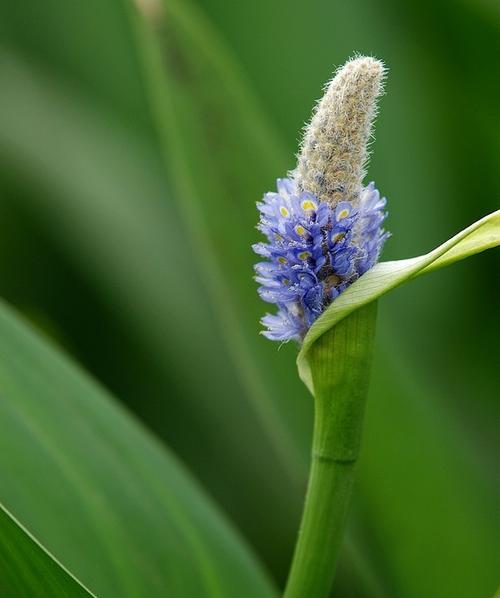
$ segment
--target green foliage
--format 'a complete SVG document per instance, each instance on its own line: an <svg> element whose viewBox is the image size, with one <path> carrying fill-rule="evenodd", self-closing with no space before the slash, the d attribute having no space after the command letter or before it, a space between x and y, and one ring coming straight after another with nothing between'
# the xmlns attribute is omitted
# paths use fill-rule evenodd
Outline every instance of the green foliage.
<svg viewBox="0 0 500 598"><path fill-rule="evenodd" d="M70 352L128 404L168 442L256 548L266 566L281 580L288 565L304 489L313 404L295 373L293 346L277 351L256 333L263 308L251 279L252 256L248 245L257 239L254 201L293 165L297 134L331 69L356 50L381 56L392 70L377 132L377 144L370 175L388 196L391 213L388 256L417 255L496 206L500 123L497 106L498 86L492 75L500 37L486 4L409 2L404 9L392 0L290 4L283 1L228 5L222 0L200 0L210 21L194 5L167 2L167 24L149 19L145 30L125 1L75 3L51 0L47 2L5 3L0 9L1 52L0 84L1 295L28 313L35 311ZM382 300L374 370L347 545L351 559L344 558L334 589L336 596L465 597L492 594L497 580L499 547L492 482L497 417L494 343L496 339L494 255L487 255L398 290ZM2 454L2 481L13 466L12 455L25 454L26 477L10 475L18 488L0 496L24 526L68 568L94 589L81 569L97 567L102 581L119 584L115 563L109 564L108 546L96 542L82 521L54 516L62 500L67 513L81 504L51 487L34 465L56 467L41 454L29 455L14 432L7 429L10 449ZM125 538L139 527L133 503L126 518L102 520ZM178 561L192 588L197 584L196 551L187 548ZM106 462L106 475L88 475L88 496L97 496L115 480ZM90 423L72 422L54 457L79 443L75 427L88 431ZM227 525L218 514L210 532L211 514L200 523L205 538L218 538ZM148 515L155 539L169 521L161 505ZM269 119L254 100L256 89L281 131L270 130ZM70 393L59 401L54 423L73 405ZM160 450L164 478L179 467ZM3 339L2 369L17 357ZM74 457L76 468L88 463L88 442ZM1 409L20 409L15 394ZM154 564L167 579L169 561ZM92 438L100 445L109 442L92 428ZM221 38L228 40L239 60L232 58ZM38 504L39 492L51 494L45 505ZM119 476L130 467L119 459ZM239 61L254 85L245 83ZM126 450L113 430L109 438ZM197 489L193 501L208 502ZM21 483L35 490L22 493Z"/></svg>
<svg viewBox="0 0 500 598"><path fill-rule="evenodd" d="M49 553L0 505L0 589L3 596L15 596L19 598L29 598L33 596L51 598L67 597L72 598L83 598L91 596Z"/></svg>
<svg viewBox="0 0 500 598"><path fill-rule="evenodd" d="M239 538L178 462L103 389L46 342L39 338L6 307L0 306L0 386L3 392L0 407L0 468L2 472L2 499L5 505L66 567L99 596L148 596L166 594L176 596L233 596L244 586L246 596L273 596L273 590ZM24 561L19 567L29 569L32 553L40 565L44 562L20 530L16 535L10 524L13 548ZM34 579L15 576L27 596Z"/></svg>

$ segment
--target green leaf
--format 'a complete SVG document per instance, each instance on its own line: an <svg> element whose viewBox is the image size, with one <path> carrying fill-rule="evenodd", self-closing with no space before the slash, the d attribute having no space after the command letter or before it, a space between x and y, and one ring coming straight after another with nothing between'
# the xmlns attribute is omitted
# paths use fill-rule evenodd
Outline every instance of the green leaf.
<svg viewBox="0 0 500 598"><path fill-rule="evenodd" d="M221 596L234 597L245 587L245 596L274 596L271 585L241 540L178 462L100 387L49 344L37 336L4 305L0 305L0 466L2 480L0 499L9 511L88 587L99 596Z"/></svg>
<svg viewBox="0 0 500 598"><path fill-rule="evenodd" d="M297 472L300 464L289 454L286 469L274 451L275 441L264 429L247 394L256 391L242 362L241 367L231 367L231 354L221 336L199 276L200 256L193 255L162 174L159 155L141 138L77 94L51 72L4 51L0 61L0 143L1 164L30 187L21 201L34 217L103 300L154 372L130 368L137 377L135 388L129 391L137 411L168 439L170 445L236 521L243 526L250 539L273 555L280 555L285 569L288 555L280 550L286 537L291 544L295 532L293 522L299 508L296 491L283 506L282 495L291 485L287 469ZM302 389L289 358L290 380ZM198 442L192 442L192 429L197 431ZM126 387L126 371L119 383ZM208 462L206 446L211 447ZM279 513L272 515L270 505Z"/></svg>
<svg viewBox="0 0 500 598"><path fill-rule="evenodd" d="M92 595L59 563L45 549L11 514L0 504L0 592L2 596L20 598L56 598L60 597L71 598L87 598Z"/></svg>
<svg viewBox="0 0 500 598"><path fill-rule="evenodd" d="M363 306L369 304L394 288L420 275L433 271L462 259L500 244L500 210L483 218L462 231L429 253L418 257L402 260L380 263L376 265L353 284L333 302L308 331L297 359L297 363L300 377L313 394L313 384L308 359L310 349L317 339L349 314Z"/></svg>

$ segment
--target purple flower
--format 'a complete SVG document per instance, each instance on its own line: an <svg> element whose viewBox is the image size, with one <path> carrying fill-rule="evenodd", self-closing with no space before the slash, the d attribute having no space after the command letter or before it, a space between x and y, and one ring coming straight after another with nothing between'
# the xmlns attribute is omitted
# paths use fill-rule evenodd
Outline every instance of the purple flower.
<svg viewBox="0 0 500 598"><path fill-rule="evenodd" d="M261 322L268 329L262 333L268 338L279 341L302 340L310 326L331 302L346 288L376 263L383 245L388 235L381 226L386 216L384 210L386 202L375 188L373 183L362 189L358 207L347 201L340 201L333 209L325 202L321 202L311 193L298 191L293 180L286 178L277 180L277 193L265 193L263 202L257 204L260 214L259 230L266 236L267 241L253 246L254 252L266 259L255 266L256 280L260 285L259 294L264 301L277 304L278 312L274 315L266 315Z"/></svg>

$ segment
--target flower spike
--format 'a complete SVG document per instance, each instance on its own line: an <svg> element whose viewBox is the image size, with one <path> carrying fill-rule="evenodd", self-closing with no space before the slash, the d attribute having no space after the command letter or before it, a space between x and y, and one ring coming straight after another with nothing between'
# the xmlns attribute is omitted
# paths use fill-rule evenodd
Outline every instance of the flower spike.
<svg viewBox="0 0 500 598"><path fill-rule="evenodd" d="M383 229L385 198L381 198L373 183L363 188L362 181L367 153L367 145L375 112L375 101L381 91L384 68L381 62L371 58L355 58L340 69L328 86L324 97L320 102L306 131L296 170L287 178L277 180L277 192L264 194L263 202L257 204L261 215L258 228L267 238L267 242L254 245L254 251L267 260L256 265L256 280L260 284L259 293L262 299L278 306L278 314L265 316L261 322L268 329L262 333L273 341L303 340L309 328L331 302L352 283L375 264L388 234Z"/></svg>

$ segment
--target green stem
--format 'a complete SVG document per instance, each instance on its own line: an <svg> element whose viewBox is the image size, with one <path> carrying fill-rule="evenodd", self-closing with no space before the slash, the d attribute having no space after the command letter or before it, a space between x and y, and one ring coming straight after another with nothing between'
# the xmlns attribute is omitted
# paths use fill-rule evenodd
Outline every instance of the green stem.
<svg viewBox="0 0 500 598"><path fill-rule="evenodd" d="M373 303L353 313L317 340L311 348L308 358L311 369L315 398L315 419L310 476L299 535L285 592L285 598L322 598L328 596L332 585L336 563L341 544L354 476L355 464L358 456L368 384L376 317L376 304Z"/></svg>
<svg viewBox="0 0 500 598"><path fill-rule="evenodd" d="M343 524L351 491L353 476L353 463L344 464L315 457L312 462L309 485L299 537L292 566L285 593L286 598L299 598L328 596L334 576L334 566L341 544Z"/></svg>

